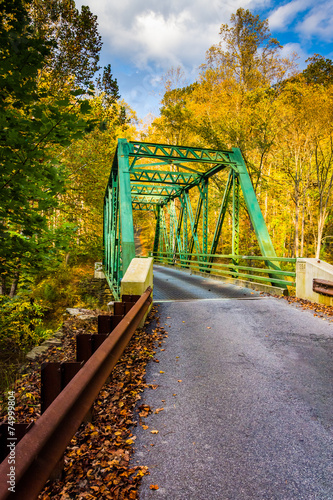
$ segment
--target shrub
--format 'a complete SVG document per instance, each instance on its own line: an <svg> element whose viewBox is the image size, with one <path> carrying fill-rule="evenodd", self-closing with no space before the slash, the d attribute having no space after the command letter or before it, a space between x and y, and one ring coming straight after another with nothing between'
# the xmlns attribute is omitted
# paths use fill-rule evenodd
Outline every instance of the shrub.
<svg viewBox="0 0 333 500"><path fill-rule="evenodd" d="M32 347L39 344L50 332L42 328L42 321L46 308L42 306L38 301L29 298L25 296L17 296L12 299L4 296L0 296L0 346L3 351L19 352L20 351L26 352Z"/></svg>

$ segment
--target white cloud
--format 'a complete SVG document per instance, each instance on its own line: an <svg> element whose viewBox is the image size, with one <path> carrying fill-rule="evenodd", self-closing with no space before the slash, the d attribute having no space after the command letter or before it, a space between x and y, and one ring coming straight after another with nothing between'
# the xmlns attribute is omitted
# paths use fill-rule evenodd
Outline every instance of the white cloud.
<svg viewBox="0 0 333 500"><path fill-rule="evenodd" d="M235 7L234 0L167 0L147 0L143 1L131 0L76 0L77 7L83 4L88 4L92 12L98 16L99 27L103 38L104 47L109 53L125 58L133 64L140 68L153 64L165 69L171 66L182 64L186 66L198 65L203 62L205 53L208 48L219 40L219 29L221 24L229 22L231 14L239 7L252 9L269 3L269 0L240 0Z"/></svg>
<svg viewBox="0 0 333 500"><path fill-rule="evenodd" d="M149 111L156 112L157 93L161 86L161 76L171 67L182 66L189 80L193 81L197 78L198 68L205 60L205 54L209 47L220 41L219 32L222 23L229 23L231 14L241 7L257 13L270 11L269 26L274 35L279 39L279 33L284 32L284 44L283 55L288 55L295 50L300 56L300 60L308 58L304 51L327 54L328 50L312 50L312 46L318 46L320 42L332 40L333 28L333 9L332 0L317 0L316 4L311 0L76 0L77 7L88 4L93 14L97 15L100 33L103 41L102 58L102 65L110 63L120 86L120 93L142 117ZM267 17L261 14L261 18ZM276 4L276 8L271 7Z"/></svg>
<svg viewBox="0 0 333 500"><path fill-rule="evenodd" d="M294 0L277 8L269 17L269 25L272 30L286 31L293 25L293 30L305 37L316 37L322 40L333 41L333 5L332 0L322 0L317 2L315 6L313 0Z"/></svg>
<svg viewBox="0 0 333 500"><path fill-rule="evenodd" d="M269 17L269 25L271 30L282 30L287 29L293 23L296 16L301 12L308 10L309 5L311 4L312 0L294 0L286 4L277 8Z"/></svg>
<svg viewBox="0 0 333 500"><path fill-rule="evenodd" d="M298 32L305 36L310 37L315 36L327 41L333 42L333 5L331 1L325 2L315 8L311 9L311 10L302 22L300 22L296 28Z"/></svg>
<svg viewBox="0 0 333 500"><path fill-rule="evenodd" d="M280 55L284 58L286 58L293 62L295 66L292 71L294 70L298 71L303 70L306 66L305 60L310 56L303 48L300 43L288 43L283 46Z"/></svg>

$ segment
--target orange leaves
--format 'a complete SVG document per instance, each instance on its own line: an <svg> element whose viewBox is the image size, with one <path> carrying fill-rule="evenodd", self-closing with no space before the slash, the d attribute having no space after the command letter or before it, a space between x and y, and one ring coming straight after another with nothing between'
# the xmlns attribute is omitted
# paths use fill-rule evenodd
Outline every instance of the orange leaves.
<svg viewBox="0 0 333 500"><path fill-rule="evenodd" d="M136 500L138 496L138 489L141 479L149 473L148 468L139 465L130 467L130 456L135 439L131 432L132 426L136 424L137 414L134 415L133 410L144 388L148 387L154 390L158 389L158 384L146 384L144 378L145 365L155 354L154 343L161 342L165 335L163 329L158 327L154 333L148 335L142 330L138 330L111 374L109 382L102 388L94 406L94 424L83 424L68 447L64 458L65 464L64 479L47 485L41 494L41 499L60 498L64 499L79 498L91 500L102 498L113 500ZM68 331L68 343L65 338L66 353L54 350L55 359L48 353L50 361L72 360L75 355L74 351L73 330L73 321ZM22 380L22 394L30 393L36 395L39 381L32 383L32 376L28 375L26 383ZM148 404L140 404L139 409L139 418L145 418L154 411ZM26 419L31 420L28 408L32 404L30 399L22 410ZM143 429L150 430L148 425L142 424ZM158 434L159 430L153 429L152 434ZM157 408L155 412L160 412L164 408ZM159 485L153 485L155 490ZM36 400L36 407L40 406Z"/></svg>
<svg viewBox="0 0 333 500"><path fill-rule="evenodd" d="M143 404L141 405L140 405L138 409L140 410L139 412L139 416L142 417L147 417L152 411L149 405Z"/></svg>
<svg viewBox="0 0 333 500"><path fill-rule="evenodd" d="M135 439L136 439L136 436L132 436L131 438L126 440L126 442L125 440L126 444L131 445L133 444Z"/></svg>
<svg viewBox="0 0 333 500"><path fill-rule="evenodd" d="M157 414L165 409L163 408L159 408L155 410L154 413Z"/></svg>
<svg viewBox="0 0 333 500"><path fill-rule="evenodd" d="M159 486L157 485L151 484L150 487L151 490L158 490L159 488Z"/></svg>

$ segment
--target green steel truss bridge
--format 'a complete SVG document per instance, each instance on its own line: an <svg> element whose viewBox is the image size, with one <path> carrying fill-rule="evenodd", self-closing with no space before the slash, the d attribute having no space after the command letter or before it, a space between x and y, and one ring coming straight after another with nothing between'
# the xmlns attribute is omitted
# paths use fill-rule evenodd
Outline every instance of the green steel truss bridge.
<svg viewBox="0 0 333 500"><path fill-rule="evenodd" d="M154 261L162 264L175 265L203 272L266 283L286 289L288 285L294 286L295 273L291 266L295 263L295 259L277 257L239 147L229 151L131 141L119 138L104 199L104 271L109 285L115 297L119 297L120 282L135 253L133 210L149 211L155 213L156 225L153 249ZM261 255L251 256L239 255L239 214L241 193L258 242ZM227 180L221 198L217 220L212 238L208 233L208 224L209 182L222 170L227 170ZM231 212L232 216L231 255L216 254L224 221ZM286 264L288 269L283 271L280 264ZM197 208L191 208L194 200Z"/></svg>

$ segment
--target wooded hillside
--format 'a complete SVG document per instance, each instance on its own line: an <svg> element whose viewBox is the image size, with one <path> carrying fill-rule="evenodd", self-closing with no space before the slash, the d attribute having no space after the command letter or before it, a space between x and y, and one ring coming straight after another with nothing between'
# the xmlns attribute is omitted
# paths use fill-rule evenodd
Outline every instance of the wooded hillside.
<svg viewBox="0 0 333 500"><path fill-rule="evenodd" d="M267 20L262 20L247 10L239 9L231 18L230 25L222 25L220 30L221 42L209 48L198 81L183 87L178 84L184 76L179 68L170 71L167 79L166 90L161 105L161 115L153 121L142 140L172 144L178 144L223 149L238 147L242 150L253 184L278 255L286 257L320 257L328 261L332 260L332 222L333 144L332 140L333 124L333 62L317 54L309 59L307 68L302 72L298 71L294 60L282 58L280 43L271 37ZM241 227L243 238L243 252L254 250L251 235L251 227L247 215L243 212ZM221 175L214 194L210 196L211 210L214 210L214 199L220 198L225 180Z"/></svg>

